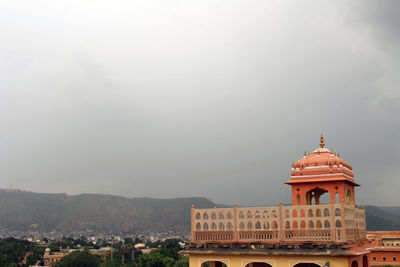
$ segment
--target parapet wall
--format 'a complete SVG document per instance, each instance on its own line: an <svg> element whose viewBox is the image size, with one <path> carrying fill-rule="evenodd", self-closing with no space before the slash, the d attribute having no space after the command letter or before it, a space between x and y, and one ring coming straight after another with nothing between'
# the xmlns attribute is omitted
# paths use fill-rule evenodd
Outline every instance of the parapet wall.
<svg viewBox="0 0 400 267"><path fill-rule="evenodd" d="M352 205L348 205L342 204L314 205L292 206L283 206L282 204L278 206L258 207L237 207L236 205L232 208L196 209L192 206L191 221L192 243L302 243L306 242L327 243L350 243L365 239L366 235L365 210Z"/></svg>

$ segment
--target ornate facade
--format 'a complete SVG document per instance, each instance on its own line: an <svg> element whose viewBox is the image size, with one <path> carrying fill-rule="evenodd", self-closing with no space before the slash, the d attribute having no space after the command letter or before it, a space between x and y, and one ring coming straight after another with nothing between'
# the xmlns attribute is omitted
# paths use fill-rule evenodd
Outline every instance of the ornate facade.
<svg viewBox="0 0 400 267"><path fill-rule="evenodd" d="M192 240L191 247L185 251L190 257L190 267L210 267L226 265L230 267L270 267L287 266L291 267L318 266L335 266L368 267L369 244L366 238L366 225L365 210L358 207L355 200L355 187L359 186L355 181L352 167L338 155L325 147L324 139L321 134L320 147L311 153L305 153L303 157L292 164L290 180L285 183L292 187L292 205L288 206L284 205L259 207L239 207L235 205L231 208L197 209L192 205L191 218L191 232Z"/></svg>

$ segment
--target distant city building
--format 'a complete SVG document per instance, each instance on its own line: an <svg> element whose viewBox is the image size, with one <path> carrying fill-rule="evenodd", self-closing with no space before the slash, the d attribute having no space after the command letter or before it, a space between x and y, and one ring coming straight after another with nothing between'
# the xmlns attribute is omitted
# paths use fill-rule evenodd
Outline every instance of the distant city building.
<svg viewBox="0 0 400 267"><path fill-rule="evenodd" d="M292 188L292 205L288 206L283 205L262 207L239 207L235 204L233 208L197 209L192 205L191 218L191 246L181 253L189 255L190 267L219 267L223 266L232 267L310 267L347 266L352 267L391 264L399 265L399 254L389 254L387 243L398 250L397 243L400 243L400 237L398 233L390 237L377 232L370 232L367 240L365 210L357 207L354 188L360 185L355 181L352 166L343 160L340 156L325 147L324 139L321 134L320 147L311 153L304 153L303 157L292 164L290 181L285 182ZM390 240L395 235L395 239ZM381 259L386 256L386 260Z"/></svg>
<svg viewBox="0 0 400 267"><path fill-rule="evenodd" d="M371 231L367 233L367 238L371 243L376 245L370 249L371 252L369 256L370 260L370 266L383 266L387 265L396 266L400 266L400 231Z"/></svg>
<svg viewBox="0 0 400 267"><path fill-rule="evenodd" d="M59 252L51 252L50 248L46 248L45 251L43 258L43 262L45 267L52 267L56 266L56 263L62 259L62 258L75 251L81 251L84 249L62 249L61 248ZM111 254L111 248L107 247L103 248L97 249L90 249L90 253L101 256L104 259Z"/></svg>

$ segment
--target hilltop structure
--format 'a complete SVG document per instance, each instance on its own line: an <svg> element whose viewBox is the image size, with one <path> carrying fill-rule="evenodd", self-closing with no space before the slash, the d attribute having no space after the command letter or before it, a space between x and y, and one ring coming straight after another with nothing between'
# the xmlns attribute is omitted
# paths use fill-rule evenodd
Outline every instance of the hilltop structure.
<svg viewBox="0 0 400 267"><path fill-rule="evenodd" d="M321 134L320 147L310 154L305 153L303 157L296 162L292 164L290 180L285 183L292 187L292 205L288 206L283 205L262 207L239 207L235 204L233 208L197 209L192 205L191 218L191 247L184 251L190 257L190 267L220 267L224 265L231 267L299 267L337 266L368 267L370 250L373 245L366 239L366 223L365 210L358 207L356 203L355 192L355 187L360 185L355 182L353 168L338 155L325 147L324 139ZM322 204L321 199L326 199L326 203Z"/></svg>

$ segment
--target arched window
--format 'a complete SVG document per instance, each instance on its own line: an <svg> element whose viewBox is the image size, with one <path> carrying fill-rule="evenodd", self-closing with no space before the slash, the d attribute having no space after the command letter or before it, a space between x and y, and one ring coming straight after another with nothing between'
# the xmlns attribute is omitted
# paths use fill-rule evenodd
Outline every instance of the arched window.
<svg viewBox="0 0 400 267"><path fill-rule="evenodd" d="M314 217L314 214L312 209L309 209L308 212L308 217Z"/></svg>
<svg viewBox="0 0 400 267"><path fill-rule="evenodd" d="M336 220L336 228L341 228L342 226L341 221L340 220Z"/></svg>
<svg viewBox="0 0 400 267"><path fill-rule="evenodd" d="M329 217L330 216L330 212L328 208L325 208L324 211L324 217Z"/></svg>
<svg viewBox="0 0 400 267"><path fill-rule="evenodd" d="M293 210L292 215L293 218L297 218L298 214L297 216L297 210Z"/></svg>
<svg viewBox="0 0 400 267"><path fill-rule="evenodd" d="M339 193L336 193L335 196L335 203L337 203L337 205L340 201Z"/></svg>
<svg viewBox="0 0 400 267"><path fill-rule="evenodd" d="M255 229L261 229L261 224L258 220L255 225Z"/></svg>
<svg viewBox="0 0 400 267"><path fill-rule="evenodd" d="M216 214L213 212L211 215L211 219L214 220L216 219Z"/></svg>
<svg viewBox="0 0 400 267"><path fill-rule="evenodd" d="M245 216L242 210L241 212L240 210L239 214L239 218L243 219Z"/></svg>
<svg viewBox="0 0 400 267"><path fill-rule="evenodd" d="M267 223L263 223L265 224L263 225L264 229L270 229L270 226L268 222Z"/></svg>
<svg viewBox="0 0 400 267"><path fill-rule="evenodd" d="M196 219L199 220L201 219L201 214L200 213L196 213Z"/></svg>
<svg viewBox="0 0 400 267"><path fill-rule="evenodd" d="M201 230L201 226L200 223L197 223L196 226L196 230Z"/></svg>
<svg viewBox="0 0 400 267"><path fill-rule="evenodd" d="M204 213L203 215L203 219L205 220L209 220L207 219L209 218L207 213Z"/></svg>
<svg viewBox="0 0 400 267"><path fill-rule="evenodd" d="M252 230L253 226L252 228L252 223L250 222L248 222L247 227L248 230Z"/></svg>
<svg viewBox="0 0 400 267"><path fill-rule="evenodd" d="M241 230L245 230L245 226L244 222L241 222L239 225L239 229Z"/></svg>
<svg viewBox="0 0 400 267"><path fill-rule="evenodd" d="M301 221L301 228L304 229L306 228L306 225L305 221Z"/></svg>
<svg viewBox="0 0 400 267"><path fill-rule="evenodd" d="M318 209L316 211L316 217L321 217L321 211L322 210Z"/></svg>
<svg viewBox="0 0 400 267"><path fill-rule="evenodd" d="M232 214L229 212L228 211L226 218L228 219L232 219Z"/></svg>
<svg viewBox="0 0 400 267"><path fill-rule="evenodd" d="M300 213L301 218L302 217L305 217L305 210L302 209Z"/></svg>
<svg viewBox="0 0 400 267"><path fill-rule="evenodd" d="M327 220L325 220L324 225L325 228L330 228L330 222Z"/></svg>
<svg viewBox="0 0 400 267"><path fill-rule="evenodd" d="M233 230L234 227L233 226L229 221L227 224L227 229L229 230Z"/></svg>
<svg viewBox="0 0 400 267"><path fill-rule="evenodd" d="M314 224L313 221L310 220L308 223L308 228L314 228Z"/></svg>
<svg viewBox="0 0 400 267"><path fill-rule="evenodd" d="M300 196L298 193L296 196L296 204L299 205L300 205Z"/></svg>
<svg viewBox="0 0 400 267"><path fill-rule="evenodd" d="M286 229L290 229L291 227L290 226L290 222L288 221L286 221L285 226Z"/></svg>
<svg viewBox="0 0 400 267"><path fill-rule="evenodd" d="M278 229L278 223L275 221L273 221L272 226L273 229Z"/></svg>
<svg viewBox="0 0 400 267"><path fill-rule="evenodd" d="M316 223L316 228L322 228L322 224L320 220L319 219Z"/></svg>
<svg viewBox="0 0 400 267"><path fill-rule="evenodd" d="M297 221L294 221L293 224L293 229L297 229L298 228L298 224Z"/></svg>
<svg viewBox="0 0 400 267"><path fill-rule="evenodd" d="M224 215L221 211L218 215L218 218L221 220L225 219Z"/></svg>
<svg viewBox="0 0 400 267"><path fill-rule="evenodd" d="M211 229L214 230L218 229L217 228L216 224L214 223L211 224Z"/></svg>
<svg viewBox="0 0 400 267"><path fill-rule="evenodd" d="M348 204L350 204L350 194L351 194L349 189L348 191L347 189L346 202Z"/></svg>
<svg viewBox="0 0 400 267"><path fill-rule="evenodd" d="M252 218L252 216L251 211L248 211L247 214L247 218Z"/></svg>
<svg viewBox="0 0 400 267"><path fill-rule="evenodd" d="M338 208L336 208L335 211L335 216L341 216L341 210Z"/></svg>
<svg viewBox="0 0 400 267"><path fill-rule="evenodd" d="M255 218L260 218L260 212L257 210L255 214Z"/></svg>
<svg viewBox="0 0 400 267"><path fill-rule="evenodd" d="M219 225L219 230L225 230L225 227L223 223L221 222Z"/></svg>
<svg viewBox="0 0 400 267"><path fill-rule="evenodd" d="M208 224L206 223L204 223L203 226L203 230L208 230L209 228Z"/></svg>

